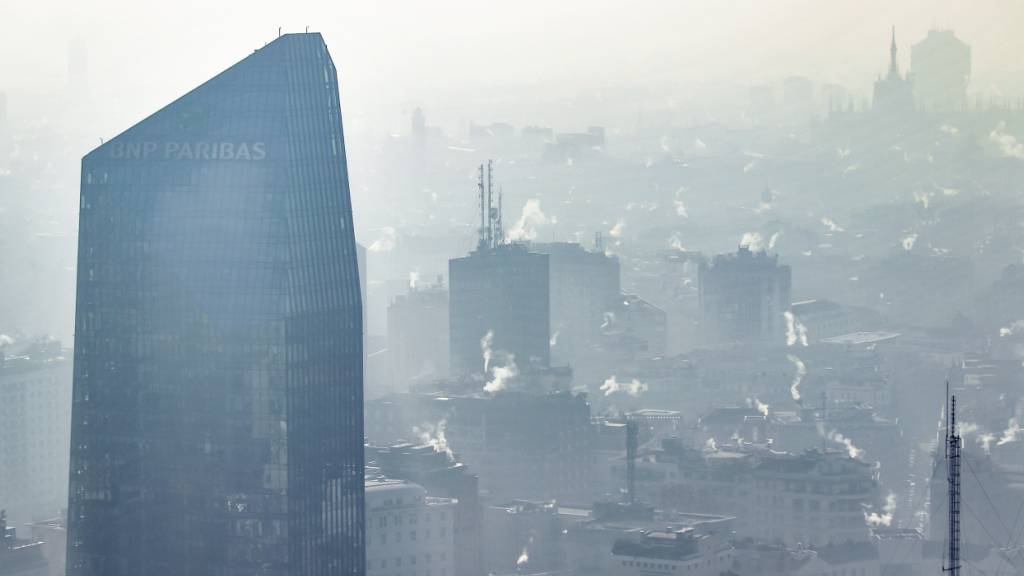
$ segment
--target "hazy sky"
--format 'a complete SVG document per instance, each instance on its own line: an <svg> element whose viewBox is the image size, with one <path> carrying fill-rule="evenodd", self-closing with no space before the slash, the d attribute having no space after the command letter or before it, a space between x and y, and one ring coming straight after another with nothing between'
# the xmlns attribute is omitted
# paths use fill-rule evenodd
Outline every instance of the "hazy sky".
<svg viewBox="0 0 1024 576"><path fill-rule="evenodd" d="M844 84L865 95L874 76L885 70L890 25L896 24L904 67L909 64L909 44L922 38L929 27L950 27L974 48L975 87L988 88L993 84L1014 93L1022 72L1024 5L1021 1L827 0L680 0L627 2L603 0L523 0L512 2L433 1L288 1L0 0L0 21L5 24L0 40L0 89L10 93L12 117L34 105L32 96L65 85L69 43L77 37L87 46L91 84L99 100L94 111L107 138L275 37L279 25L286 31L322 31L339 68L346 114L386 119L404 128L403 111L417 104L445 109L507 89L535 98L592 91L602 86L671 86L673 91L700 91L702 86L725 83L741 86L794 73Z"/></svg>

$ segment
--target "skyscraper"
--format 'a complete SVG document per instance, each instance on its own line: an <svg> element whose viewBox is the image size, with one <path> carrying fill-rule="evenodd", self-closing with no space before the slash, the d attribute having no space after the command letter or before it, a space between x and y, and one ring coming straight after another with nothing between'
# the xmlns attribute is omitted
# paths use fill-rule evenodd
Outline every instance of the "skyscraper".
<svg viewBox="0 0 1024 576"><path fill-rule="evenodd" d="M911 71L914 78L916 99L918 108L929 111L964 111L967 106L967 90L971 73L971 47L957 38L952 30L929 30L926 38L911 47Z"/></svg>
<svg viewBox="0 0 1024 576"><path fill-rule="evenodd" d="M483 374L497 366L519 370L550 367L550 348L549 255L530 252L525 245L512 243L481 247L464 257L449 260L450 298L449 307L450 351L450 372L452 376Z"/></svg>
<svg viewBox="0 0 1024 576"><path fill-rule="evenodd" d="M549 255L532 252L524 243L506 243L502 219L502 195L499 187L496 206L491 161L480 166L478 183L480 224L477 248L465 257L449 259L449 371L452 376L496 375L493 385L501 389L503 380L496 376L500 372L514 376L522 370L531 371L550 367L550 278ZM490 382L484 390L494 391Z"/></svg>
<svg viewBox="0 0 1024 576"><path fill-rule="evenodd" d="M73 576L199 574L236 575L358 575L364 573L363 443L361 301L336 71L320 34L294 34L281 37L88 154L82 164L67 571Z"/></svg>

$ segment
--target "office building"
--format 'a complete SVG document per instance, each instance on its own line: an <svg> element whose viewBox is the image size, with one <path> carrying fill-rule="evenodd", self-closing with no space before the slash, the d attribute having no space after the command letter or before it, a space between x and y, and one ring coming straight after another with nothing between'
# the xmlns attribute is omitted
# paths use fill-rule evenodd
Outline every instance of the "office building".
<svg viewBox="0 0 1024 576"><path fill-rule="evenodd" d="M17 526L55 516L67 504L72 376L72 350L62 348L60 342L52 339L39 339L23 345L6 346L0 349L0 467L0 509L6 509L9 526Z"/></svg>
<svg viewBox="0 0 1024 576"><path fill-rule="evenodd" d="M414 482L427 490L427 495L450 499L454 502L452 531L455 541L459 543L453 553L454 576L478 576L482 574L481 537L482 510L480 501L479 480L465 465L459 462L445 444L443 428L435 431L436 438L431 439L432 444L401 444L383 448L368 448L367 461L379 468L384 477Z"/></svg>
<svg viewBox="0 0 1024 576"><path fill-rule="evenodd" d="M450 371L452 376L489 373L496 367L514 367L520 372L532 368L547 368L550 364L550 348L549 255L532 252L525 245L513 243L479 247L467 256L449 260L450 302ZM485 354L489 350L489 360L485 361Z"/></svg>
<svg viewBox="0 0 1024 576"><path fill-rule="evenodd" d="M454 529L455 503L452 499L428 496L423 487L411 482L388 479L371 479L366 481L365 491L366 503L366 576L453 576L455 549Z"/></svg>
<svg viewBox="0 0 1024 576"><path fill-rule="evenodd" d="M621 292L620 265L617 257L607 255L602 251L589 251L578 243L554 242L550 243L532 243L532 250L549 256L550 303L552 359L557 364L572 363L600 333L600 329L605 313L612 310Z"/></svg>
<svg viewBox="0 0 1024 576"><path fill-rule="evenodd" d="M767 541L780 540L789 545L821 546L838 543L868 541L870 534L863 517L866 507L879 506L879 484L874 464L850 457L846 451L826 451L810 450L800 454L774 452L768 449L740 447L701 451L688 448L673 440L664 440L661 449L643 452L637 463L637 491L641 498L661 509L685 510L696 513L723 514L736 517L736 537Z"/></svg>
<svg viewBox="0 0 1024 576"><path fill-rule="evenodd" d="M8 524L5 510L0 510L0 576L50 576L50 568L43 551L44 544L39 541L18 539L15 527Z"/></svg>
<svg viewBox="0 0 1024 576"><path fill-rule="evenodd" d="M911 72L913 76L917 108L927 111L944 111L948 112L967 111L967 89L971 74L971 47L957 38L952 30L930 30L925 38L911 47Z"/></svg>
<svg viewBox="0 0 1024 576"><path fill-rule="evenodd" d="M391 390L396 391L406 391L412 386L449 376L449 295L445 287L439 283L423 288L411 287L407 294L397 296L387 310L388 334L388 353L391 372Z"/></svg>
<svg viewBox="0 0 1024 576"><path fill-rule="evenodd" d="M782 343L786 337L785 313L790 306L791 271L788 266L779 265L776 256L741 246L736 254L717 255L710 264L701 264L699 276L699 299L703 326L711 340L721 343L745 342Z"/></svg>
<svg viewBox="0 0 1024 576"><path fill-rule="evenodd" d="M285 34L90 153L82 161L67 569L70 576L178 575L364 575L362 311L336 69L320 34Z"/></svg>

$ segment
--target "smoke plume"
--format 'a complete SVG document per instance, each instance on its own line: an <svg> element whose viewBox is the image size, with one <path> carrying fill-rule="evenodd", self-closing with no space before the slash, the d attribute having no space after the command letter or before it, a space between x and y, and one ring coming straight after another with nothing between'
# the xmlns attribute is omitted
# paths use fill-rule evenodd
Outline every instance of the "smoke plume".
<svg viewBox="0 0 1024 576"><path fill-rule="evenodd" d="M388 252L394 249L396 245L396 240L397 236L395 228L389 226L381 228L381 236L377 239L369 246L368 250L373 253Z"/></svg>
<svg viewBox="0 0 1024 576"><path fill-rule="evenodd" d="M532 240L536 239L538 232L538 227L557 223L557 218L548 216L541 210L540 201L537 199L528 199L522 209L521 215L511 228L508 234L509 240L518 241Z"/></svg>
<svg viewBox="0 0 1024 576"><path fill-rule="evenodd" d="M448 444L445 433L446 427L446 419L442 419L436 424L426 424L421 427L414 427L413 432L417 434L422 443L432 446L436 452L444 452L450 461L454 460L454 455Z"/></svg>
<svg viewBox="0 0 1024 576"><path fill-rule="evenodd" d="M626 392L631 396L636 397L648 390L648 385L635 378L628 382L618 382L615 375L613 375L605 380L600 389L606 396L619 392Z"/></svg>
<svg viewBox="0 0 1024 576"><path fill-rule="evenodd" d="M787 346L794 346L798 342L804 347L808 346L807 328L790 310L783 313L786 323L786 338Z"/></svg>
<svg viewBox="0 0 1024 576"><path fill-rule="evenodd" d="M790 362L797 369L790 387L790 393L793 400L802 404L800 390L800 385L807 372L806 365L796 356L788 353L787 358Z"/></svg>

